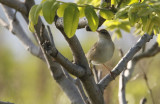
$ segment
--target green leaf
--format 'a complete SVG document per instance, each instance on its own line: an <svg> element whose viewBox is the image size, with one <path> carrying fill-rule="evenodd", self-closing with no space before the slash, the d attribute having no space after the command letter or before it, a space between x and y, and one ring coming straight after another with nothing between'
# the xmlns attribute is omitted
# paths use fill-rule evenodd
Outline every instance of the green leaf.
<svg viewBox="0 0 160 104"><path fill-rule="evenodd" d="M127 32L130 32L131 27L129 25L125 25L123 24L118 27L120 28Z"/></svg>
<svg viewBox="0 0 160 104"><path fill-rule="evenodd" d="M151 19L148 18L146 22L146 23L145 27L143 24L144 28L144 32L147 32L147 34L151 23Z"/></svg>
<svg viewBox="0 0 160 104"><path fill-rule="evenodd" d="M137 13L138 16L149 16L147 15L151 14L152 10L151 8L141 8Z"/></svg>
<svg viewBox="0 0 160 104"><path fill-rule="evenodd" d="M31 32L35 32L34 27L35 23L36 25L38 21L38 17L42 8L42 7L41 3L40 5L36 5L32 6L32 7L29 13L29 28Z"/></svg>
<svg viewBox="0 0 160 104"><path fill-rule="evenodd" d="M126 7L120 9L115 15L115 19L121 18L119 19L124 19L128 17L128 11L130 6L126 6Z"/></svg>
<svg viewBox="0 0 160 104"><path fill-rule="evenodd" d="M48 0L42 0L41 3L43 3Z"/></svg>
<svg viewBox="0 0 160 104"><path fill-rule="evenodd" d="M158 44L160 47L160 34L158 34L157 39Z"/></svg>
<svg viewBox="0 0 160 104"><path fill-rule="evenodd" d="M79 16L80 18L85 16L84 9L85 11L85 7L78 7L80 14Z"/></svg>
<svg viewBox="0 0 160 104"><path fill-rule="evenodd" d="M108 7L107 6L107 2L102 2L101 7L102 8Z"/></svg>
<svg viewBox="0 0 160 104"><path fill-rule="evenodd" d="M33 22L29 22L29 30L34 33L35 31Z"/></svg>
<svg viewBox="0 0 160 104"><path fill-rule="evenodd" d="M65 8L68 6L68 3L63 3L65 4L60 5L57 11L57 15L60 17L63 17Z"/></svg>
<svg viewBox="0 0 160 104"><path fill-rule="evenodd" d="M46 21L50 24L52 24L54 20L56 10L57 10L59 6L59 2L50 1L46 1L46 3L45 1L42 7L42 9L43 15Z"/></svg>
<svg viewBox="0 0 160 104"><path fill-rule="evenodd" d="M57 10L60 4L60 2L56 2L52 5L51 9L50 14L51 12L51 21L54 21L54 18Z"/></svg>
<svg viewBox="0 0 160 104"><path fill-rule="evenodd" d="M160 34L160 30L159 27L155 26L154 25L154 30L153 30L155 35Z"/></svg>
<svg viewBox="0 0 160 104"><path fill-rule="evenodd" d="M158 6L158 8L154 6L152 6L154 12L160 17L160 8Z"/></svg>
<svg viewBox="0 0 160 104"><path fill-rule="evenodd" d="M134 26L135 23L139 21L140 18L138 17L136 13L133 13L127 16L129 16L129 21L132 27L133 26Z"/></svg>
<svg viewBox="0 0 160 104"><path fill-rule="evenodd" d="M147 4L143 3L134 3L134 5L133 3L129 9L130 14L131 13L136 12L138 12L140 8L147 8L149 6Z"/></svg>
<svg viewBox="0 0 160 104"><path fill-rule="evenodd" d="M145 30L148 17L149 16L144 16L146 17L141 17L142 25L143 25L142 30L145 31L147 30Z"/></svg>
<svg viewBox="0 0 160 104"><path fill-rule="evenodd" d="M160 27L160 17L156 16L153 16L152 19L152 21L155 25Z"/></svg>
<svg viewBox="0 0 160 104"><path fill-rule="evenodd" d="M128 5L134 4L135 3L139 3L139 0L130 0L129 4Z"/></svg>
<svg viewBox="0 0 160 104"><path fill-rule="evenodd" d="M114 33L114 35L115 33L118 39L122 38L122 34L120 30L121 29L116 29Z"/></svg>
<svg viewBox="0 0 160 104"><path fill-rule="evenodd" d="M36 12L38 5L34 5L34 7L33 5L29 13L29 21L32 22L33 26L34 25L37 23L35 22L39 19L35 18L35 13L38 14ZM37 20L36 20L36 19L37 19Z"/></svg>
<svg viewBox="0 0 160 104"><path fill-rule="evenodd" d="M63 20L64 24L64 30L68 38L69 38L73 37L75 33L78 26L79 18L79 11L77 7L77 5L73 4L69 4L66 8L64 12L64 17L63 15L64 21Z"/></svg>
<svg viewBox="0 0 160 104"><path fill-rule="evenodd" d="M42 0L40 4L44 3L46 1L50 1L55 2L57 0Z"/></svg>
<svg viewBox="0 0 160 104"><path fill-rule="evenodd" d="M147 32L150 36L153 31L154 23L151 21L147 31Z"/></svg>
<svg viewBox="0 0 160 104"><path fill-rule="evenodd" d="M85 9L85 14L88 21L88 24L92 31L96 31L98 27L99 21L98 17L95 11L94 12L94 8L91 6L87 5Z"/></svg>
<svg viewBox="0 0 160 104"><path fill-rule="evenodd" d="M100 10L100 14L104 19L111 20L113 19L114 13L108 10Z"/></svg>
<svg viewBox="0 0 160 104"><path fill-rule="evenodd" d="M37 6L34 16L35 24L37 24L38 20L38 18L42 9L42 4L41 4Z"/></svg>

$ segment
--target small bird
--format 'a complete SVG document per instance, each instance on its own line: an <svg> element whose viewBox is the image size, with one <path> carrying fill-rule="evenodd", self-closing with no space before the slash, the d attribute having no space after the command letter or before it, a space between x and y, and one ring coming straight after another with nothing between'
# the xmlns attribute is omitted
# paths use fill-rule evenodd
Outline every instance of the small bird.
<svg viewBox="0 0 160 104"><path fill-rule="evenodd" d="M86 56L89 61L90 62L94 65L97 65L102 64L106 67L104 64L106 62L112 58L114 51L115 47L110 35L107 30L103 29L99 30L97 30L98 34L98 40L92 47L88 52L86 55Z"/></svg>

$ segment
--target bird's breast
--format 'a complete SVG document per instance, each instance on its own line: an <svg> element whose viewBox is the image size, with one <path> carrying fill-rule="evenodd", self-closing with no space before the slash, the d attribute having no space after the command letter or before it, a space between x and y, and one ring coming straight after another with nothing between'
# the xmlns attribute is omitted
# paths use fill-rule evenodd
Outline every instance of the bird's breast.
<svg viewBox="0 0 160 104"><path fill-rule="evenodd" d="M113 40L102 40L98 41L97 45L98 43L97 47L98 46L96 50L97 51L93 60L92 61L93 64L102 64L111 59L113 55L114 51L114 45L112 41Z"/></svg>

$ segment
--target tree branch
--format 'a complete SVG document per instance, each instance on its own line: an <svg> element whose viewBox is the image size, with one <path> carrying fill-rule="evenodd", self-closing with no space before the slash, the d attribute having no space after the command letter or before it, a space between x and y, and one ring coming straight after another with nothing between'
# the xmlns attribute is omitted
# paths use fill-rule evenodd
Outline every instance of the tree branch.
<svg viewBox="0 0 160 104"><path fill-rule="evenodd" d="M154 56L158 53L160 52L160 47L158 47L158 43L156 42L149 50L140 54L136 56L135 56L133 60L135 61L139 61L140 59Z"/></svg>
<svg viewBox="0 0 160 104"><path fill-rule="evenodd" d="M99 83L99 85L102 91L106 88L104 87L107 87L109 83L121 73L125 68L127 64L133 57L142 47L143 45L144 47L144 43L145 45L147 41L148 42L153 36L153 34L151 35L144 34L137 42L126 54L119 62L114 68L112 71L112 78L109 74L104 77Z"/></svg>
<svg viewBox="0 0 160 104"><path fill-rule="evenodd" d="M18 0L0 0L0 4L1 3L11 8L13 8L18 11L21 12L21 13L26 15L28 12L26 7L24 3Z"/></svg>
<svg viewBox="0 0 160 104"><path fill-rule="evenodd" d="M5 102L0 101L0 104L13 104L15 103Z"/></svg>
<svg viewBox="0 0 160 104"><path fill-rule="evenodd" d="M63 19L59 20L58 16L57 18L56 16L55 23L56 27L60 30L63 35L68 43L72 51L74 59L75 64L77 64L83 67L84 67L86 72L84 76L80 77L81 80L87 93L92 104L104 104L104 101L102 93L99 88L96 84L90 69L89 70L89 66L83 51L78 39L77 38L75 35L71 38L68 38L65 33L63 27L64 29L63 24ZM82 28L86 26L88 22L87 23L85 18L83 18L85 22L82 22L82 25L79 25L81 24L80 22L78 27L78 28ZM99 25L102 25L103 21L104 23L104 18L102 22L101 23L101 20ZM97 96L98 94L100 96ZM95 98L96 95L97 97Z"/></svg>
<svg viewBox="0 0 160 104"><path fill-rule="evenodd" d="M158 43L156 42L152 47L145 52L139 54L134 57L133 58L132 60L128 62L127 67L127 69L122 72L119 79L119 103L122 104L126 104L127 102L126 103L125 91L125 87L128 81L129 80L130 80L136 64L139 60L144 59L142 58L152 57L160 52L160 47L158 47ZM151 89L149 88L148 83L147 86L150 92L152 93ZM153 98L153 94L151 94L152 101L154 102ZM146 76L145 74L144 72L144 76ZM147 83L149 82L145 82ZM146 77L145 78L146 80Z"/></svg>
<svg viewBox="0 0 160 104"><path fill-rule="evenodd" d="M84 17L79 19L78 29L85 28L85 27L88 23L87 19L85 18L87 17ZM55 16L56 19L55 23L57 27L63 28L64 27L63 22L63 18L61 17L56 16L56 18Z"/></svg>
<svg viewBox="0 0 160 104"><path fill-rule="evenodd" d="M144 58L150 57L154 56L160 52L160 47L158 47L158 43L157 42L152 46L150 46L152 47L145 52L139 54L134 57L133 58L132 60L128 62L127 66L127 70L125 70L125 80L126 82L124 83L127 83L128 79L129 81L131 77L135 67L136 63L140 60Z"/></svg>
<svg viewBox="0 0 160 104"><path fill-rule="evenodd" d="M9 28L8 28L15 36L16 34L16 37L20 40L27 51L28 51L35 56L39 57L39 58L43 59L43 56L39 47L36 46L27 35L20 24L19 20L18 20L14 11L10 8L4 5L2 5L2 7L7 18L9 22Z"/></svg>
<svg viewBox="0 0 160 104"><path fill-rule="evenodd" d="M151 89L149 84L147 75L144 70L142 66L141 65L141 70L143 74L143 78L145 82L149 93L152 101L152 104L155 104L153 93L152 89Z"/></svg>
<svg viewBox="0 0 160 104"><path fill-rule="evenodd" d="M9 25L4 19L0 18L0 25L1 25L7 29L9 29Z"/></svg>
<svg viewBox="0 0 160 104"><path fill-rule="evenodd" d="M80 80L79 79L78 77L76 80L75 78L75 83L79 92L80 93L83 100L86 104L90 104L90 102L83 89L83 87Z"/></svg>
<svg viewBox="0 0 160 104"><path fill-rule="evenodd" d="M41 45L43 45L44 48L48 55L49 55L58 62L68 71L72 74L76 76L80 76L79 77L85 74L83 73L85 72L83 68L75 64L74 64L71 62L66 58L58 51L54 45L52 45L48 36L46 30L43 30L43 33L40 35L38 35L38 33L42 33L38 30L37 29L39 28L36 28L36 32L37 38L37 40L41 40L39 41ZM44 25L40 22L41 21L40 18L38 24L34 26L37 27L39 27L40 24L42 24L41 26L42 26Z"/></svg>
<svg viewBox="0 0 160 104"><path fill-rule="evenodd" d="M44 55L46 61L49 68L50 69L51 69L53 76L56 81L60 86L65 93L69 98L72 103L75 104L85 104L82 99L74 83L72 83L72 81L65 76L62 70L62 67L57 62L53 61L53 59L47 54L45 49L43 45L42 44L39 44ZM44 29L44 26L42 26L40 34L40 36L42 36L44 32L43 33ZM40 43L41 43L41 40L38 38L37 38L39 42Z"/></svg>
<svg viewBox="0 0 160 104"><path fill-rule="evenodd" d="M57 22L58 17L57 19L56 17L55 23L56 27L60 30L63 35L68 43L72 51L74 58L74 60L75 64L79 65L79 66L84 68L85 72L85 74L83 76L79 77L83 84L85 89L92 104L104 104L103 94L102 93L99 88L96 84L91 71L89 68L89 66L86 58L82 48L79 41L76 36L75 34L72 38L68 38L65 33L62 26L64 25L59 25L62 23L63 24L62 20L61 22ZM98 94L100 96L97 96ZM95 98L96 95L97 97Z"/></svg>
<svg viewBox="0 0 160 104"><path fill-rule="evenodd" d="M126 70L122 71L119 77L119 91L118 92L119 104L127 104L126 97L126 91L125 90L126 86L125 75L125 71L128 69L124 69ZM119 53L121 57L122 58L124 54L122 50L120 48Z"/></svg>
<svg viewBox="0 0 160 104"><path fill-rule="evenodd" d="M118 92L119 104L127 104L126 97L125 86L126 88L125 78L124 74L125 70L123 71L122 72L119 77L119 91Z"/></svg>
<svg viewBox="0 0 160 104"><path fill-rule="evenodd" d="M76 63L74 64L77 64L85 68L89 69L89 66L83 50L79 41L76 36L75 34L72 38L68 38L65 33L63 27L58 27L61 26L61 22L59 25L59 21L58 23L56 19L55 23L56 27L60 30L63 35L68 43L71 49L73 56L74 59L72 60Z"/></svg>
<svg viewBox="0 0 160 104"><path fill-rule="evenodd" d="M52 71L53 73L54 71L53 75L55 79L59 84L66 94L67 94L71 101L72 102L76 104L84 104L84 102L83 102L77 89L76 90L76 86L72 83L71 83L69 79L65 78L62 71L59 71L63 69L57 68L62 66L57 66L60 64L53 63L53 60L51 65L53 66L50 67ZM5 11L6 16L7 14L7 18L8 18L11 25L10 24L10 29L12 32L13 33L20 39L23 44L27 46L27 45L32 43L32 41L30 40L28 41L29 38L28 38L26 34L23 30L19 22L15 16L15 14L11 9L7 7L3 7ZM34 53L32 52L31 52L32 54ZM70 89L70 90L67 89L71 88ZM35 49L34 47L33 49ZM66 83L68 84L65 84ZM80 103L77 103L78 102Z"/></svg>

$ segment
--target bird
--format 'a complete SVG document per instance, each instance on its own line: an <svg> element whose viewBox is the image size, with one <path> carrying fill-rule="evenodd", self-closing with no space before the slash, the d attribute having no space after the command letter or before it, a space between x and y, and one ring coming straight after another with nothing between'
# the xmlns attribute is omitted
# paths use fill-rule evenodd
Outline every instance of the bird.
<svg viewBox="0 0 160 104"><path fill-rule="evenodd" d="M104 64L105 62L109 61L112 57L114 53L115 47L110 35L108 31L104 29L100 29L102 30L97 30L98 34L98 39L97 41L91 48L87 53L86 56L89 62L93 64L94 65L98 65L102 64L106 67ZM111 75L111 70L110 73Z"/></svg>

